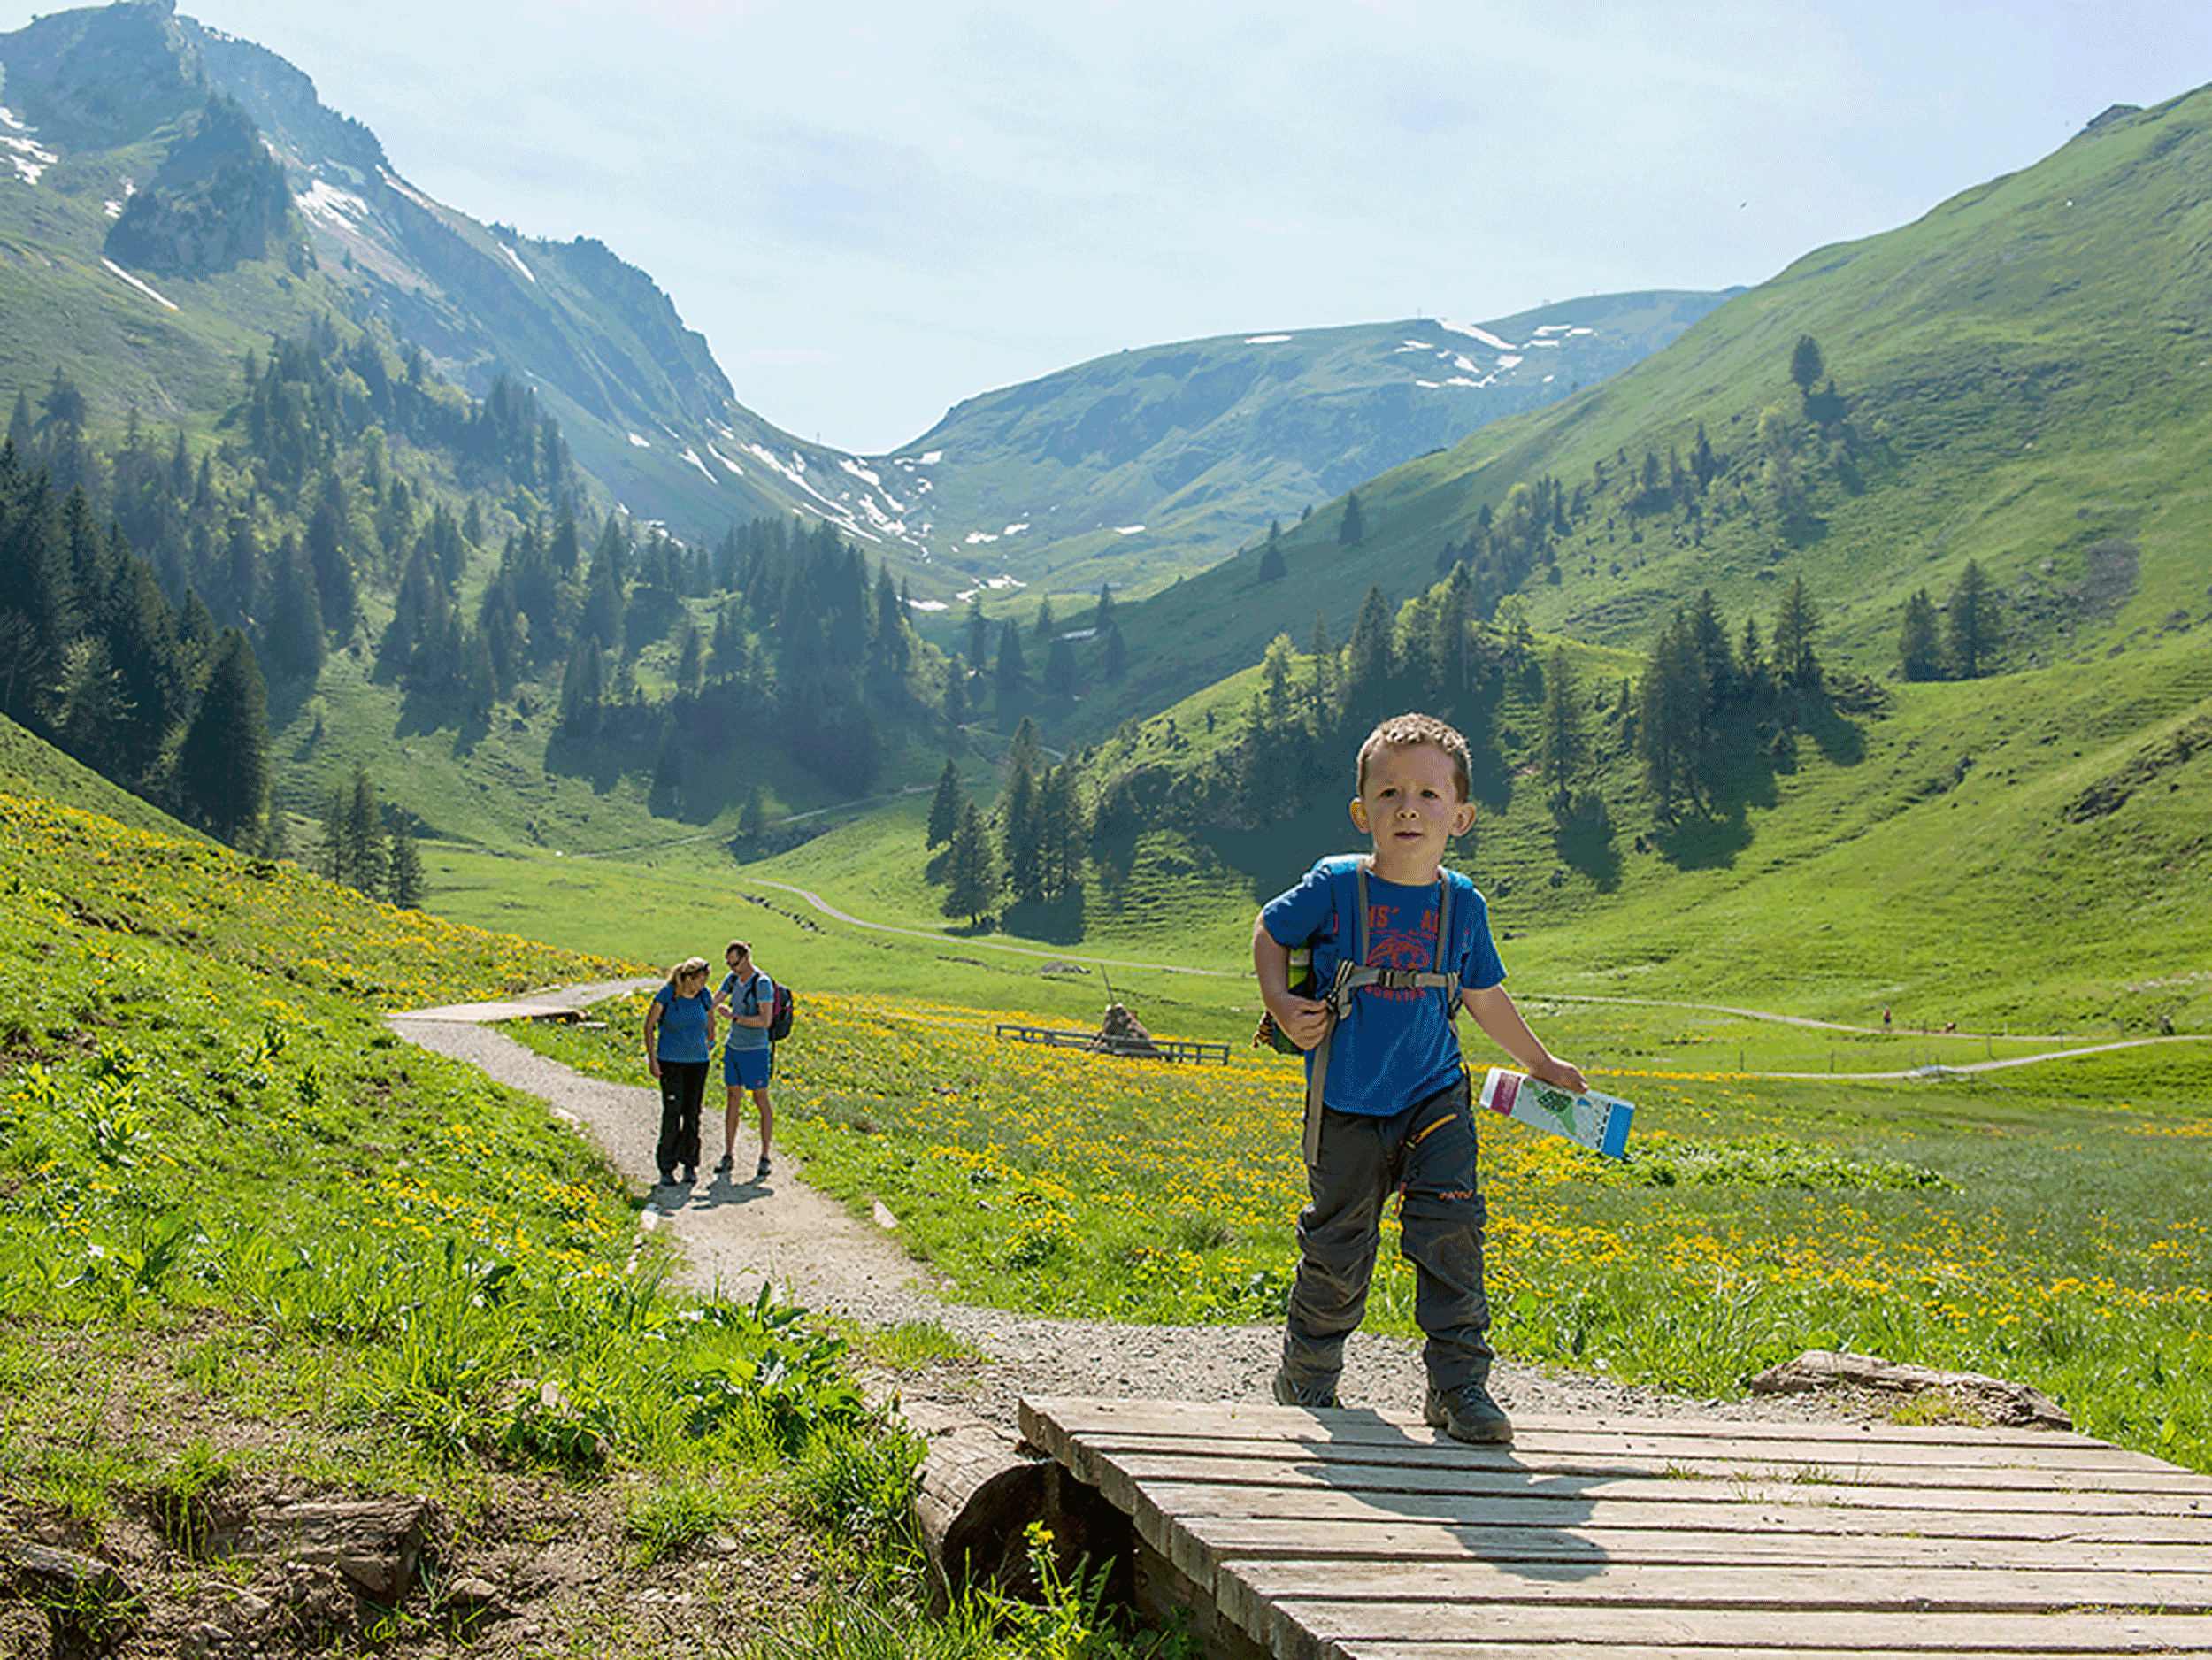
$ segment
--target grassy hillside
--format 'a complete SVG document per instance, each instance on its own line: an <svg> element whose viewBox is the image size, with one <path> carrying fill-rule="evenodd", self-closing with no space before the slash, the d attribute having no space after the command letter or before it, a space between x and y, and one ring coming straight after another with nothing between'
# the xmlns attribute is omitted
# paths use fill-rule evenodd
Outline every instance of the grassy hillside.
<svg viewBox="0 0 2212 1660"><path fill-rule="evenodd" d="M1548 476L1587 495L1588 514L1557 540L1555 584L1538 571L1522 591L1532 621L1577 638L1643 649L1671 606L1709 586L1732 616L1762 610L1801 575L1822 608L1831 659L1878 675L1893 665L1903 602L1923 586L1942 601L1969 559L1979 561L2004 597L2008 667L2066 660L2086 665L2207 618L2206 562L2212 281L2203 233L2212 196L2212 90L2100 126L2034 166L1960 195L1907 227L1816 252L1719 309L1654 357L1555 408L1485 428L1446 455L1423 458L1360 488L1365 541L1339 546L1340 503L1285 537L1286 580L1262 586L1252 553L1122 614L1132 674L1085 705L1080 728L1091 732L1254 659L1277 631L1304 642L1318 611L1340 642L1371 584L1400 601L1433 580L1439 549L1467 542L1483 509L1502 510L1513 486ZM1701 422L1723 465L1694 515L1677 504L1630 506L1621 487L1645 454L1688 456ZM1820 346L1839 403L1816 421L1789 376L1794 342L1809 334ZM1775 503L1767 464L1786 449L1802 495L1788 511Z"/></svg>
<svg viewBox="0 0 2212 1660"><path fill-rule="evenodd" d="M2087 678L2057 667L1995 680L1899 687L1880 710L1842 721L1710 816L1663 826L1642 813L1617 722L1596 721L1606 818L1556 824L1525 766L1541 692L1515 681L1498 712L1502 727L1519 734L1502 799L1487 800L1454 859L1486 889L1517 994L1718 1002L1878 1029L1886 1007L1897 1028L2118 1034L2212 1030L2212 928L2205 852L2212 844L2212 663L2173 639ZM1246 952L1253 909L1321 852L1358 845L1340 805L1264 835L1224 835L1169 818L1146 832L1129 865L1092 869L1081 894L1041 911L1017 908L980 937L938 912L943 889L926 881L918 796L767 861L737 865L718 847L677 840L621 859L514 858L428 848L434 905L468 921L577 944L598 938L657 962L747 934L795 983L856 995L868 989L1041 1009L1078 1023L1096 1018L1105 978L1161 1030L1242 1040L1256 1011ZM1099 764L1200 766L1226 740L1255 677L1248 672L1102 750ZM1585 685L1603 686L1622 658L1581 653ZM841 923L793 891L807 890L872 927Z"/></svg>

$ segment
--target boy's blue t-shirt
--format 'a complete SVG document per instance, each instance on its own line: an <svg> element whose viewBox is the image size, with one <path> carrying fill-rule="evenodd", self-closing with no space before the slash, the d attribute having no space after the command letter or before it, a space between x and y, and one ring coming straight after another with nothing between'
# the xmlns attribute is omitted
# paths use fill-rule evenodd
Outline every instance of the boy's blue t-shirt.
<svg viewBox="0 0 2212 1660"><path fill-rule="evenodd" d="M1369 987L1354 993L1349 1009L1333 1030L1324 1103L1340 1111L1386 1118L1450 1086L1464 1066L1444 992ZM1333 981L1339 961L1353 953L1357 935L1349 908L1356 903L1357 856L1336 856L1318 861L1300 882L1262 909L1261 923L1277 942L1293 949L1310 941L1317 984L1324 991ZM1437 966L1440 886L1409 887L1379 880L1371 871L1367 880L1367 966L1431 971ZM1488 927L1486 901L1467 879L1447 871L1441 879L1452 881L1451 932L1441 962L1464 988L1481 990L1502 983L1506 974Z"/></svg>
<svg viewBox="0 0 2212 1660"><path fill-rule="evenodd" d="M656 1039L656 1053L659 1061L704 1064L711 1058L709 1034L712 999L703 989L689 997L679 995L671 986L664 985L654 995L663 1011Z"/></svg>
<svg viewBox="0 0 2212 1660"><path fill-rule="evenodd" d="M764 972L755 971L747 981L741 981L733 972L726 974L717 995L730 1005L733 1012L750 1016L772 1009L776 985ZM725 1049L741 1052L771 1048L766 1027L741 1026L733 1020L730 1026Z"/></svg>

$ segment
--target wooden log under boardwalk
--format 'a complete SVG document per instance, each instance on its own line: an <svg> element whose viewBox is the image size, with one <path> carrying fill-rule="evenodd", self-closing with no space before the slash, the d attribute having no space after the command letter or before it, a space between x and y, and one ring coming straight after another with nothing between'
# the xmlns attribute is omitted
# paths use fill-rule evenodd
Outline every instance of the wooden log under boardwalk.
<svg viewBox="0 0 2212 1660"><path fill-rule="evenodd" d="M1220 1660L1830 1660L1833 1657L2212 1654L2212 1478L2069 1432L1949 1426L1518 1418L1512 1446L1464 1447L1406 1415L1193 1403L1043 1398L1021 1403L1022 1436L1130 1520L1139 1611L1164 1624L1179 1609Z"/></svg>

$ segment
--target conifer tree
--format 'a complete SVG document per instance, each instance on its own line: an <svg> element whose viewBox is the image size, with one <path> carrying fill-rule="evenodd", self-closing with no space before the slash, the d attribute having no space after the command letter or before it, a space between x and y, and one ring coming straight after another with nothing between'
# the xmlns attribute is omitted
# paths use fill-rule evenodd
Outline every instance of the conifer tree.
<svg viewBox="0 0 2212 1660"><path fill-rule="evenodd" d="M1363 512L1356 492L1348 492L1337 536L1339 545L1344 547L1356 547L1363 543L1364 534Z"/></svg>
<svg viewBox="0 0 2212 1660"><path fill-rule="evenodd" d="M1555 817L1563 817L1571 809L1587 759L1588 742L1572 668L1563 647L1555 649L1546 671L1546 698L1541 716L1539 765L1548 787L1548 800Z"/></svg>
<svg viewBox="0 0 2212 1660"><path fill-rule="evenodd" d="M1043 897L1044 850L1042 843L1037 780L1025 765L1015 767L999 811L1002 814L1002 843L1008 885L1018 901L1034 902Z"/></svg>
<svg viewBox="0 0 2212 1660"><path fill-rule="evenodd" d="M1818 613L1801 576L1786 589L1778 612L1771 642L1776 678L1783 684L1808 693L1819 689L1823 672L1815 649L1819 626Z"/></svg>
<svg viewBox="0 0 2212 1660"><path fill-rule="evenodd" d="M1943 654L1936 611L1927 589L1923 587L1906 602L1900 630L1899 652L1901 672L1907 681L1927 681L1940 678L1943 668Z"/></svg>
<svg viewBox="0 0 2212 1660"><path fill-rule="evenodd" d="M1952 669L1962 679L1978 678L1984 672L1998 642L1995 603L1978 561L1970 560L1950 596L1947 611L1947 641Z"/></svg>
<svg viewBox="0 0 2212 1660"><path fill-rule="evenodd" d="M342 835L344 881L362 893L373 896L384 891L388 878L387 851L380 811L373 785L365 768L357 768L345 816Z"/></svg>
<svg viewBox="0 0 2212 1660"><path fill-rule="evenodd" d="M964 793L954 758L948 755L937 782L929 812L926 834L926 849L932 849L949 844L956 832L965 803Z"/></svg>
<svg viewBox="0 0 2212 1660"><path fill-rule="evenodd" d="M1382 717L1382 705L1394 674L1393 626L1389 605L1379 587L1370 587L1356 620L1347 654L1343 698L1348 725L1363 728Z"/></svg>
<svg viewBox="0 0 2212 1660"><path fill-rule="evenodd" d="M989 842L978 807L972 800L967 805L950 846L947 864L947 892L941 909L947 917L966 917L972 925L978 924L988 911L997 889L997 878Z"/></svg>
<svg viewBox="0 0 2212 1660"><path fill-rule="evenodd" d="M1686 800L1694 806L1700 799L1698 771L1702 746L1705 687L1686 614L1678 608L1655 643L1638 690L1636 744L1654 813L1663 820L1674 818L1678 803Z"/></svg>
<svg viewBox="0 0 2212 1660"><path fill-rule="evenodd" d="M1056 896L1079 886L1088 830L1078 793L1072 764L1064 763L1048 770L1040 788L1037 809L1041 889L1047 897Z"/></svg>
<svg viewBox="0 0 2212 1660"><path fill-rule="evenodd" d="M1010 773L1025 771L1033 779L1041 775L1048 765L1041 733L1031 718L1025 715L1010 742L1007 762Z"/></svg>
<svg viewBox="0 0 2212 1660"><path fill-rule="evenodd" d="M207 684L197 711L186 732L179 756L180 789L188 815L228 845L242 847L260 824L268 792L270 759L265 686L247 637L236 628L226 628L216 646Z"/></svg>
<svg viewBox="0 0 2212 1660"><path fill-rule="evenodd" d="M1064 637L1056 636L1051 641L1048 653L1043 685L1047 696L1064 701L1071 700L1075 694L1077 680L1077 665L1073 645Z"/></svg>
<svg viewBox="0 0 2212 1660"><path fill-rule="evenodd" d="M388 901L399 909L419 909L425 892L423 868L410 816L401 811L390 836L388 852Z"/></svg>
<svg viewBox="0 0 2212 1660"><path fill-rule="evenodd" d="M1006 701L1018 697L1026 685L1027 671L1020 640L1020 629L1018 622L1010 617L1002 628L995 667L995 688L1002 709Z"/></svg>

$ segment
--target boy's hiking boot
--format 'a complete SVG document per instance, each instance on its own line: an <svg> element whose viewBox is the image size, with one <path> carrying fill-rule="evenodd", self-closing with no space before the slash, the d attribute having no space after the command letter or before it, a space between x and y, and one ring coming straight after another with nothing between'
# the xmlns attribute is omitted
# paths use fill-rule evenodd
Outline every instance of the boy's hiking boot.
<svg viewBox="0 0 2212 1660"><path fill-rule="evenodd" d="M1292 1380L1286 1370L1279 1367L1272 1382L1272 1395L1277 1403L1290 1406L1319 1409L1334 1409L1340 1404L1333 1388L1302 1388Z"/></svg>
<svg viewBox="0 0 2212 1660"><path fill-rule="evenodd" d="M1441 1392L1432 1384L1427 1388L1424 1411L1425 1421L1432 1427L1441 1428L1453 1439L1471 1443L1510 1443L1514 1434L1509 1418L1481 1383L1471 1382Z"/></svg>
<svg viewBox="0 0 2212 1660"><path fill-rule="evenodd" d="M1423 1416L1429 1426L1443 1429L1452 1439L1472 1443L1507 1443L1514 1438L1510 1419L1481 1382L1470 1382L1440 1392L1432 1383L1426 1391Z"/></svg>

